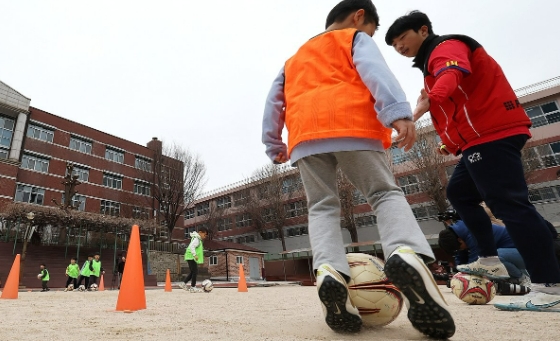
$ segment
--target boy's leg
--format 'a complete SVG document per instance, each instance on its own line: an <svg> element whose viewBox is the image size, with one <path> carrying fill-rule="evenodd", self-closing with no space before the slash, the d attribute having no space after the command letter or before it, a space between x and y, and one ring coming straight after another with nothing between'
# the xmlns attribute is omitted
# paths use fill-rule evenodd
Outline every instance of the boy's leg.
<svg viewBox="0 0 560 341"><path fill-rule="evenodd" d="M68 276L65 287L68 288L68 287L72 281L73 279L72 277Z"/></svg>
<svg viewBox="0 0 560 341"><path fill-rule="evenodd" d="M46 291L47 289L47 285L46 281L42 281L42 291Z"/></svg>
<svg viewBox="0 0 560 341"><path fill-rule="evenodd" d="M84 276L85 286L86 290L87 289L89 288L90 277L88 276Z"/></svg>
<svg viewBox="0 0 560 341"><path fill-rule="evenodd" d="M331 154L319 154L302 158L297 163L305 190L308 204L308 218L309 236L313 254L313 266L317 276L317 288L327 325L335 331L356 332L360 330L362 323L358 310L351 302L348 294L347 281L350 271L345 252L340 223L340 206L336 178L336 158Z"/></svg>
<svg viewBox="0 0 560 341"><path fill-rule="evenodd" d="M524 261L533 283L560 283L560 266L555 256L552 235L545 221L529 201L528 188L525 180L521 156L521 151L526 141L527 137L523 135L519 135L471 147L464 152L463 159L467 168L486 203L496 217L503 220L509 233Z"/></svg>
<svg viewBox="0 0 560 341"><path fill-rule="evenodd" d="M192 276L191 283L191 287L194 288L196 287L197 276L198 272L198 264L195 262L197 261L192 261L193 265L191 275Z"/></svg>
<svg viewBox="0 0 560 341"><path fill-rule="evenodd" d="M409 205L400 187L395 184L394 176L388 166L385 153L372 151L336 152L336 157L340 167L350 181L366 198L377 218L379 232L385 259L399 246L405 245L413 249L416 253L421 254L431 261L434 261L434 254L417 222Z"/></svg>
<svg viewBox="0 0 560 341"><path fill-rule="evenodd" d="M447 338L452 336L455 331L454 321L450 313L446 308L447 304L437 286L430 271L418 254L422 255L429 260L433 260L434 256L430 246L421 230L401 189L395 183L394 178L387 164L386 156L383 152L361 151L357 152L341 152L336 154L339 165L348 178L365 196L377 217L379 233L386 258L385 271L388 277L401 291L406 298L408 310L408 317L414 327L428 336L440 338Z"/></svg>
<svg viewBox="0 0 560 341"><path fill-rule="evenodd" d="M507 269L509 274L512 279L519 279L523 276L526 269L523 259L521 255L516 248L501 248L497 250L498 256Z"/></svg>
<svg viewBox="0 0 560 341"><path fill-rule="evenodd" d="M75 289L79 288L78 287L78 283L77 278L73 278L73 284Z"/></svg>

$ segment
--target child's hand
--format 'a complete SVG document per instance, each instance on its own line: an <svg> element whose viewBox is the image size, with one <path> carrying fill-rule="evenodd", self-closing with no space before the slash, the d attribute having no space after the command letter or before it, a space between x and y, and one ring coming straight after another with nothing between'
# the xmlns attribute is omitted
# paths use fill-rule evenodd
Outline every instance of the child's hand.
<svg viewBox="0 0 560 341"><path fill-rule="evenodd" d="M421 90L421 94L419 97L417 101L417 105L413 113L413 119L415 123L418 119L420 119L428 110L429 112L430 105L430 101L428 95L424 89Z"/></svg>
<svg viewBox="0 0 560 341"><path fill-rule="evenodd" d="M398 148L404 148L405 152L409 151L413 146L415 142L416 138L416 131L415 126L413 121L406 119L401 119L393 122L392 125L393 127L398 133L394 140L398 143Z"/></svg>
<svg viewBox="0 0 560 341"><path fill-rule="evenodd" d="M194 257L195 262L196 261L198 260L198 256L196 254Z"/></svg>
<svg viewBox="0 0 560 341"><path fill-rule="evenodd" d="M284 163L288 161L285 155L281 152L276 156L276 157L273 162L275 164L280 164Z"/></svg>

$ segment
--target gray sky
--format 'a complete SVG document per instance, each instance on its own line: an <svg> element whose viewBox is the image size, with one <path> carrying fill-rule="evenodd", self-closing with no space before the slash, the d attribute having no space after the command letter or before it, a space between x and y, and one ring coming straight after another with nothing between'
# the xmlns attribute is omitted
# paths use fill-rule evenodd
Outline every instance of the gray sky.
<svg viewBox="0 0 560 341"><path fill-rule="evenodd" d="M139 1L15 1L3 0L0 13L3 41L0 56L0 79L30 98L32 106L144 145L154 136L166 141L174 141L199 154L208 168L207 191L240 181L268 162L260 139L262 112L269 86L283 64L305 41L323 30L326 16L338 0ZM437 34L459 33L469 35L478 40L501 65L515 89L560 75L560 54L558 18L560 2L547 0L515 1L471 0L463 3L444 1L381 0L374 2L378 9L381 25L374 38L411 102L415 102L422 84L420 71L411 68L411 60L399 55L384 43L385 31L396 18L414 9L428 13Z"/></svg>

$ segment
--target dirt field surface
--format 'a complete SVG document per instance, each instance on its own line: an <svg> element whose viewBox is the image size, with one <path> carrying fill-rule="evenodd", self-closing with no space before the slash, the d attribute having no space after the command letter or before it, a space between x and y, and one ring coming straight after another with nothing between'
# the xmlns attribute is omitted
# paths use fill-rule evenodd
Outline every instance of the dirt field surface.
<svg viewBox="0 0 560 341"><path fill-rule="evenodd" d="M0 299L0 340L54 340L59 341L74 340L239 340L243 341L260 340L421 340L428 339L411 327L406 315L406 307L392 324L378 329L363 329L359 334L336 334L325 325L315 287L285 286L251 288L245 293L240 293L235 289L216 288L210 293L189 293L178 288L169 293L159 289L146 291L147 309L131 313L115 312L118 291L88 292L21 292L16 300ZM500 312L491 305L470 306L460 301L445 286L440 286L453 314L458 329L452 340L560 340L560 313L512 312ZM508 297L497 296L492 302L509 301Z"/></svg>

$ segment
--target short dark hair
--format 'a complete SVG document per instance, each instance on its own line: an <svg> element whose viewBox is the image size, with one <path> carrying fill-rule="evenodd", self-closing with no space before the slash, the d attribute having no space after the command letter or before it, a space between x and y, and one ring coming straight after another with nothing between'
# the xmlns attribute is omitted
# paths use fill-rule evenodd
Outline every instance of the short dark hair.
<svg viewBox="0 0 560 341"><path fill-rule="evenodd" d="M74 257L71 257L71 260L76 260L74 261L78 260Z"/></svg>
<svg viewBox="0 0 560 341"><path fill-rule="evenodd" d="M394 22L389 28L387 32L385 37L385 41L387 45L391 46L394 39L406 31L411 30L418 32L422 26L427 26L429 35L433 34L432 24L430 20L426 14L419 11L415 10L410 12L405 15L398 18Z"/></svg>
<svg viewBox="0 0 560 341"><path fill-rule="evenodd" d="M447 228L439 232L438 240L438 244L441 249L449 255L453 255L460 247L460 243L459 243L457 234L451 228Z"/></svg>
<svg viewBox="0 0 560 341"><path fill-rule="evenodd" d="M363 9L365 13L364 18L364 23L375 23L377 28L379 25L379 17L376 8L371 0L343 0L336 5L329 13L326 19L325 30L334 23L344 21L350 14L355 12L361 9Z"/></svg>
<svg viewBox="0 0 560 341"><path fill-rule="evenodd" d="M46 264L45 263L41 263L40 266L46 267Z"/></svg>

